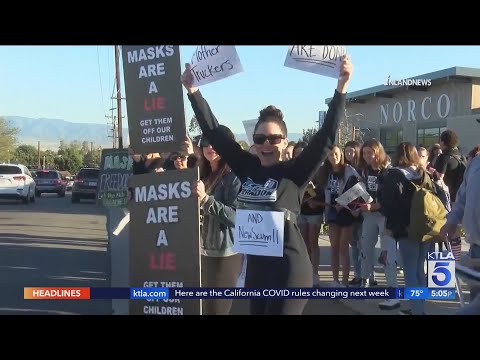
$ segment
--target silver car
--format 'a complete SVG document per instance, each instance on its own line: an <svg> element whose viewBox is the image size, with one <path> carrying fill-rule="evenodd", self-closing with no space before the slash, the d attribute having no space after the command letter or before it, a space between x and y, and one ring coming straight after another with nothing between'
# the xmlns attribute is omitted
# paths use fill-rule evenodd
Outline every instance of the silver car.
<svg viewBox="0 0 480 360"><path fill-rule="evenodd" d="M64 197L66 190L66 183L62 177L62 175L56 170L41 170L36 172L36 176L35 180L36 184L36 189L35 193L37 197L40 197L42 193L56 193L60 197Z"/></svg>

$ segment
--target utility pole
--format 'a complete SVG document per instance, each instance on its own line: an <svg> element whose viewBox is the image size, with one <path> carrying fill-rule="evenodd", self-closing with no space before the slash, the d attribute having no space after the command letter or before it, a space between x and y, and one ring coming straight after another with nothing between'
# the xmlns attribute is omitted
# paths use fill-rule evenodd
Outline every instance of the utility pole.
<svg viewBox="0 0 480 360"><path fill-rule="evenodd" d="M107 136L112 138L112 148L116 149L116 134L117 136L116 127L116 118L114 115L114 110L116 110L115 106L108 110L111 111L111 115L109 116L104 116L108 119L111 120L112 126L111 130L110 128L111 135L109 135ZM112 107L113 105L113 96L112 98Z"/></svg>
<svg viewBox="0 0 480 360"><path fill-rule="evenodd" d="M38 158L38 164L37 169L40 169L41 165L40 152L40 141L38 141L38 146L37 150Z"/></svg>
<svg viewBox="0 0 480 360"><path fill-rule="evenodd" d="M118 136L119 148L123 150L123 141L122 116L121 103L122 99L121 95L121 91L120 68L120 63L119 59L120 53L119 45L115 45L115 60L116 74L117 102L117 109L118 117L117 115L118 123Z"/></svg>

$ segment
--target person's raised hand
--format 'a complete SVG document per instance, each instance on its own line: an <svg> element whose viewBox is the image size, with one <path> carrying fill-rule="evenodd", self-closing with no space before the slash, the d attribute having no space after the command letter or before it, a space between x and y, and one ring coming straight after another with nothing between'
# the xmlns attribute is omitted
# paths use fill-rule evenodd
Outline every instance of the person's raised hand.
<svg viewBox="0 0 480 360"><path fill-rule="evenodd" d="M182 76L181 80L183 85L190 94L192 94L198 90L193 84L194 80L194 76L191 70L191 66L188 62L186 65L185 63L185 69L182 75Z"/></svg>
<svg viewBox="0 0 480 360"><path fill-rule="evenodd" d="M347 92L349 82L351 78L353 71L353 65L350 57L347 53L347 55L344 55L340 66L340 73L339 75L337 87L337 91L343 94Z"/></svg>

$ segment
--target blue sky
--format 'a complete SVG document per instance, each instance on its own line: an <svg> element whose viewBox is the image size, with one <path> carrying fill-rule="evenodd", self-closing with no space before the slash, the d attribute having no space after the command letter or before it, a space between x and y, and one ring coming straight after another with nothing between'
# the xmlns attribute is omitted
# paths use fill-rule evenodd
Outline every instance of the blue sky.
<svg viewBox="0 0 480 360"><path fill-rule="evenodd" d="M107 123L105 118L113 104L111 99L114 81L114 46L0 46L0 115L12 115L36 118L57 118L72 122ZM290 132L300 132L304 129L313 126L318 117L318 110L326 110L325 99L332 96L336 83L334 79L292 69L283 66L288 46L238 46L237 50L245 72L202 87L202 92L220 121L237 133L244 132L242 120L257 118L259 110L272 103L283 111ZM388 75L393 79L400 79L455 66L480 67L480 46L346 46L356 68L349 90L353 91L382 84ZM181 46L182 63L191 59L195 46ZM187 100L185 104L187 121L193 116Z"/></svg>

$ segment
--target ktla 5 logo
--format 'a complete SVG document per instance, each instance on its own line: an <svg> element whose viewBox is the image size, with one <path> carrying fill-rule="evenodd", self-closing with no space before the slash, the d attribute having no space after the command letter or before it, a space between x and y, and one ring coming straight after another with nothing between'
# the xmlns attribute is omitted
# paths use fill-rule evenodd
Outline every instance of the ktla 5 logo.
<svg viewBox="0 0 480 360"><path fill-rule="evenodd" d="M428 288L454 288L456 284L455 271L455 259L452 252L445 253L439 252L428 253Z"/></svg>

